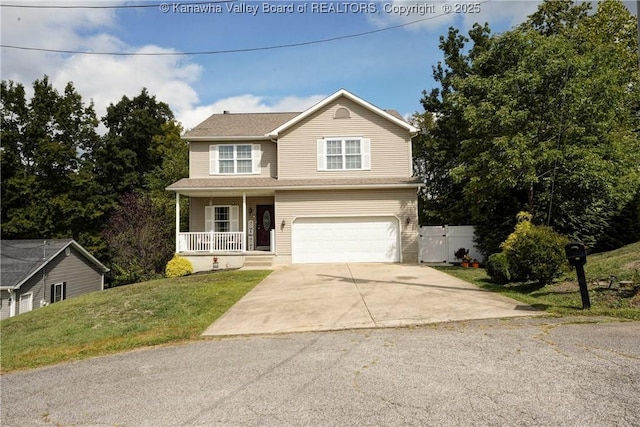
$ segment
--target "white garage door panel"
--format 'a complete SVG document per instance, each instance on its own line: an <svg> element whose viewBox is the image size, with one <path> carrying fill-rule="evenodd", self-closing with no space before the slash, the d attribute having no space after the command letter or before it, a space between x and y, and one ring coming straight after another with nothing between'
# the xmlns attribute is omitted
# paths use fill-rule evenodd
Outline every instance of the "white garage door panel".
<svg viewBox="0 0 640 427"><path fill-rule="evenodd" d="M294 221L293 230L293 247L292 262L297 263L360 262L396 262L400 260L399 252L397 219L388 217L368 217L366 218L299 218Z"/></svg>

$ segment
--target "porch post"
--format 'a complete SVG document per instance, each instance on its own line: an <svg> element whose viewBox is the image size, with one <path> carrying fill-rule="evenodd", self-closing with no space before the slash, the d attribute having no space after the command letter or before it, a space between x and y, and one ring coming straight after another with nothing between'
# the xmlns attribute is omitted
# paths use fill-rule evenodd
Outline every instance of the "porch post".
<svg viewBox="0 0 640 427"><path fill-rule="evenodd" d="M245 191L244 193L243 191L242 201L243 205L242 210L243 208L242 217L242 225L241 229L243 233L243 237L241 247L241 251L244 252L246 247L247 247L247 234L246 230L247 218L246 194Z"/></svg>
<svg viewBox="0 0 640 427"><path fill-rule="evenodd" d="M175 203L176 207L175 212L176 210L175 226L176 230L175 235L175 249L176 253L178 253L180 248L179 244L180 224L180 196L178 192L176 192L176 199Z"/></svg>

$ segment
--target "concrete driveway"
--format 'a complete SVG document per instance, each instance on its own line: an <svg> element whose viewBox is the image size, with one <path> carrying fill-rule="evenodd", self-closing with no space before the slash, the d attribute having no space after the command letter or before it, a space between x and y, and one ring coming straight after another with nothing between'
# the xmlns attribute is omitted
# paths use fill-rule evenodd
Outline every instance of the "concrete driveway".
<svg viewBox="0 0 640 427"><path fill-rule="evenodd" d="M242 335L405 326L452 321L538 315L543 313L519 302L479 288L474 285L426 266L403 264L357 264L302 264L279 267L206 330L203 335L210 336Z"/></svg>

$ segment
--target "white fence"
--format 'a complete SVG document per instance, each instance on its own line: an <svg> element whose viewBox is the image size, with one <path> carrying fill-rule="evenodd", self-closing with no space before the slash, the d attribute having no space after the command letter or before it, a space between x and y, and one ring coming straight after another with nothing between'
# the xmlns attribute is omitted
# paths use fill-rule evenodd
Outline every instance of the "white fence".
<svg viewBox="0 0 640 427"><path fill-rule="evenodd" d="M423 226L419 228L419 262L445 262L450 263L460 261L455 258L454 252L461 248L469 249L469 255L473 258L480 260L484 258L473 242L475 230L473 226L448 226Z"/></svg>
<svg viewBox="0 0 640 427"><path fill-rule="evenodd" d="M211 253L216 252L240 252L244 251L244 232L180 232L179 238L178 252L207 252Z"/></svg>

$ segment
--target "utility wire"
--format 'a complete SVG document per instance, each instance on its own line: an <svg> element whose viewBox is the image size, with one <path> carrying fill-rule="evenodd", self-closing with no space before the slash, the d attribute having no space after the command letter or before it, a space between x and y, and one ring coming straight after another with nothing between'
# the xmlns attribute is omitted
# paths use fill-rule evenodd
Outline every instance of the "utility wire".
<svg viewBox="0 0 640 427"><path fill-rule="evenodd" d="M209 55L250 52L271 50L289 48L312 45L360 37L392 30L439 18L448 15L448 12L439 14L396 25L368 31L308 41L277 45L247 48L206 51L180 52L99 52L68 50L52 49L30 47L0 44L0 47L9 49L44 52L86 55L121 56L184 56ZM492 0L485 0L478 3L483 4Z"/></svg>

